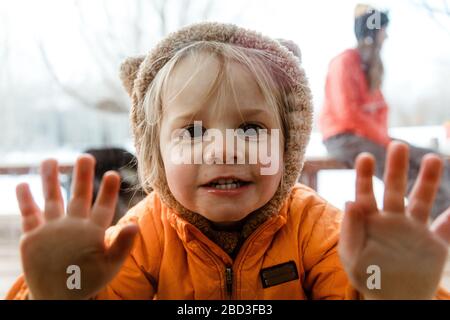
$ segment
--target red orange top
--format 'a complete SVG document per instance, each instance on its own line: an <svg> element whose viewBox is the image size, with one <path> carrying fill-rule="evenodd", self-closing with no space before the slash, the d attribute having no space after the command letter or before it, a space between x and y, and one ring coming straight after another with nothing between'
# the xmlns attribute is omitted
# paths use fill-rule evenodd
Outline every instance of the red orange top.
<svg viewBox="0 0 450 320"><path fill-rule="evenodd" d="M341 133L349 132L366 138L376 143L386 146L391 140L388 135L387 119L388 107L380 90L370 91L366 81L365 75L361 66L361 61L359 53L357 49L349 49L335 57L330 63L326 83L324 104L319 119L319 126L324 140Z"/></svg>

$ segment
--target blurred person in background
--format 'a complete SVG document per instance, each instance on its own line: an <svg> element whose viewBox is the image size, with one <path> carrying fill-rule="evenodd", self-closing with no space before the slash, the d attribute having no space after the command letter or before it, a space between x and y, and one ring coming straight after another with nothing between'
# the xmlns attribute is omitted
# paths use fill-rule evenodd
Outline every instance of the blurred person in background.
<svg viewBox="0 0 450 320"><path fill-rule="evenodd" d="M324 102L319 119L319 127L323 137L323 142L331 156L353 167L358 154L362 152L370 152L375 156L377 165L375 173L378 178L383 179L386 148L392 139L388 133L388 106L381 91L384 69L380 54L384 42L387 37L386 29L389 22L388 13L363 4L358 4L355 9L355 15L354 30L357 41L356 47L346 50L330 61L326 82ZM450 165L447 160L442 175L441 182L432 211L432 218L436 217L450 206ZM407 193L411 191L414 182L418 174L422 157L426 154L435 151L410 145Z"/></svg>

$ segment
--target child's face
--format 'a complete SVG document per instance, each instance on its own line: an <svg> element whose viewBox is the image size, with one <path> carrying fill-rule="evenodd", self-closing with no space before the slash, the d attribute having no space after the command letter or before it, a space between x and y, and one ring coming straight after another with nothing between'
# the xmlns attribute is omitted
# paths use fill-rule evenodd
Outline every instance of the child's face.
<svg viewBox="0 0 450 320"><path fill-rule="evenodd" d="M283 172L283 144L281 134L281 129L252 76L239 63L232 63L230 67L231 79L235 89L235 98L229 89L220 100L221 108L214 107L215 97L208 98L207 94L216 76L219 65L218 59L202 52L200 59L204 65L199 71L192 57L186 57L179 63L169 79L163 109L163 119L161 125L160 146L169 188L178 202L191 211L198 213L220 226L231 226L268 202L277 190ZM226 142L213 148L207 148L214 143L202 141L201 131L214 129L226 138L226 129L235 130L239 128L245 130L252 129L267 129L268 134L264 139L248 135L241 135L235 139L233 148L228 147ZM262 165L259 156L257 161L249 161L249 152L254 152L250 145L254 146L259 143L268 146L268 155L278 163L270 174L261 174ZM173 153L182 150L199 148L203 148L200 152L203 157L202 164L176 164L173 160ZM187 128L184 143L173 139L173 133L183 128ZM226 164L227 160L241 159L245 155L245 164ZM201 121L201 125L197 125L200 135L193 130L194 121ZM240 139L246 142L243 147L236 142ZM272 132L279 132L278 138ZM216 163L207 162L216 159ZM275 160L274 154L280 156ZM218 164L219 158L224 162ZM237 179L238 183L230 182ZM195 72L199 72L191 79Z"/></svg>

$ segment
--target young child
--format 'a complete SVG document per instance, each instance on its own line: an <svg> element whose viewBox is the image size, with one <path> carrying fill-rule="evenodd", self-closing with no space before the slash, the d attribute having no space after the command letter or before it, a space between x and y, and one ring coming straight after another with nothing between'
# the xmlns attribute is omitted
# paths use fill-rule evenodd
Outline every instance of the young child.
<svg viewBox="0 0 450 320"><path fill-rule="evenodd" d="M213 23L202 23L186 27L162 40L148 56L129 59L122 65L121 78L132 99L131 118L141 181L144 188L154 190L114 226L108 229L114 210L119 183L118 175L112 171L105 174L96 200L91 209L94 160L90 155L81 156L75 164L72 196L65 215L58 184L56 160L45 160L41 167L46 208L41 213L25 183L17 186L17 195L23 219L24 236L21 241L21 254L24 273L7 294L8 299L368 299L417 299L448 298L448 294L438 287L446 259L450 232L450 209L428 228L427 220L438 183L441 160L435 155L426 155L407 209L402 198L406 187L407 146L393 142L388 151L383 211L377 209L372 188L372 178L375 164L372 155L362 153L357 161L356 200L348 203L345 216L310 189L297 183L310 134L312 117L311 94L299 59L278 41L233 25ZM68 269L73 266L79 267L81 282L77 288L68 288ZM367 284L373 267L379 268L381 280L375 287ZM256 149L259 157L253 161Z"/></svg>

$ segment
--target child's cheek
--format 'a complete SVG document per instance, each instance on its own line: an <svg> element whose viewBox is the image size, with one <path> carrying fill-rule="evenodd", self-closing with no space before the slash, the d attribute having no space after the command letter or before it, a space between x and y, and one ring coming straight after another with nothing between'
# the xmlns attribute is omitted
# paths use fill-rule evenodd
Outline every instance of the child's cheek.
<svg viewBox="0 0 450 320"><path fill-rule="evenodd" d="M259 192L262 198L266 198L267 201L274 195L278 188L283 174L283 169L284 165L282 157L276 164L272 163L268 166L258 166L259 173L258 184L260 188ZM263 174L260 173L263 172Z"/></svg>
<svg viewBox="0 0 450 320"><path fill-rule="evenodd" d="M180 135L176 132L169 133L164 130L164 134L160 144L161 152L163 159L167 182L170 190L178 202L185 206L186 199L193 199L192 195L195 190L196 184L196 166L191 164L192 160L191 144L180 138Z"/></svg>
<svg viewBox="0 0 450 320"><path fill-rule="evenodd" d="M279 187L283 174L285 165L284 162L284 144L283 146L284 140L278 145L273 145L271 148L271 160L274 161L264 168L261 168L261 171L265 173L270 173L267 175L261 175L264 180L264 185L268 186L267 188L269 193L267 196L271 199Z"/></svg>
<svg viewBox="0 0 450 320"><path fill-rule="evenodd" d="M195 180L195 170L193 165L183 164L174 164L169 162L168 164L165 164L165 171L168 184L170 190L174 196L180 203L186 207L190 207L185 203L193 198L193 194L196 181Z"/></svg>
<svg viewBox="0 0 450 320"><path fill-rule="evenodd" d="M275 179L273 180L278 180L278 177L281 177L284 165L284 142L279 135L279 130L269 135L265 136L264 138L258 141L258 160L259 174L261 175L261 179L269 181ZM250 150L256 150L256 148L250 148Z"/></svg>

